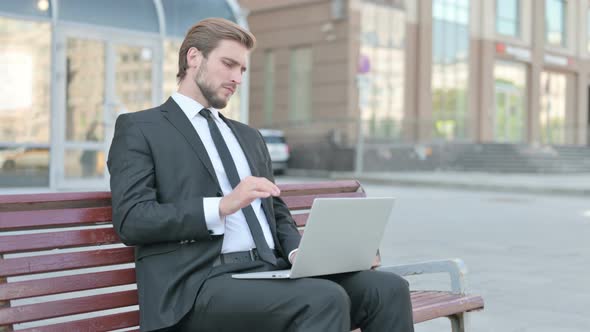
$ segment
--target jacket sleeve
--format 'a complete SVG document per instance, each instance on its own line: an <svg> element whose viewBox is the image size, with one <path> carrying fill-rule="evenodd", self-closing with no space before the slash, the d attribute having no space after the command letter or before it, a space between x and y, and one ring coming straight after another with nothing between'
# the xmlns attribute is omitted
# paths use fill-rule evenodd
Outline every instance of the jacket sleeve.
<svg viewBox="0 0 590 332"><path fill-rule="evenodd" d="M149 143L138 124L134 123L133 114L122 114L116 121L114 137L110 149L107 163L111 177L110 182L112 194L113 222L116 232L124 243L128 245L142 245L166 242L178 242L188 240L195 240L200 241L211 240L211 236L206 224L203 206L203 197L193 197L168 203L158 203L154 160Z"/></svg>

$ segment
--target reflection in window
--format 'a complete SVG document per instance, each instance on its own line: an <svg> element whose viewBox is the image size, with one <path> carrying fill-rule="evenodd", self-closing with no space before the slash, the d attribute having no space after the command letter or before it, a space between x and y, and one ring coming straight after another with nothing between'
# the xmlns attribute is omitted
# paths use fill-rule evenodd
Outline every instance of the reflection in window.
<svg viewBox="0 0 590 332"><path fill-rule="evenodd" d="M237 89L233 95L231 97L226 107L222 110L222 114L227 117L238 121L240 120L241 90L241 88L238 84Z"/></svg>
<svg viewBox="0 0 590 332"><path fill-rule="evenodd" d="M49 177L50 149L47 147L29 147L25 146L11 147L6 147L0 146L0 188L15 187L45 187L49 186Z"/></svg>
<svg viewBox="0 0 590 332"><path fill-rule="evenodd" d="M76 179L81 178L85 179L92 178L100 178L104 177L105 167L105 161L104 150L88 149L83 150L77 149L67 149L65 153L64 164L65 162L65 177L69 179Z"/></svg>
<svg viewBox="0 0 590 332"><path fill-rule="evenodd" d="M495 99L494 130L494 141L501 142L509 142L518 143L524 140L525 109L526 87L526 68L524 64L513 63L502 61L497 61L494 68L495 86Z"/></svg>
<svg viewBox="0 0 590 332"><path fill-rule="evenodd" d="M51 28L49 23L21 21L4 18L0 18L0 71L3 82L0 86L0 142L21 143L44 143L49 144L50 116L50 59Z"/></svg>
<svg viewBox="0 0 590 332"><path fill-rule="evenodd" d="M433 0L433 21L432 88L433 126L434 138L450 140L466 138L468 77L469 33L469 0Z"/></svg>
<svg viewBox="0 0 590 332"><path fill-rule="evenodd" d="M373 138L384 138L392 140L399 140L402 136L404 81L404 62L405 16L404 11L389 5L382 5L364 1L361 8L361 42L359 68L360 75L359 84L363 119L366 135Z"/></svg>
<svg viewBox="0 0 590 332"><path fill-rule="evenodd" d="M66 61L67 70L66 83L66 140L81 142L85 141L100 142L104 140L104 128L103 123L105 87L105 47L102 41L76 39L72 38L67 40Z"/></svg>
<svg viewBox="0 0 590 332"><path fill-rule="evenodd" d="M565 124L566 102L566 93L567 91L565 74L561 74L552 72L541 72L541 108L539 113L540 133L541 142L547 144L565 144Z"/></svg>
<svg viewBox="0 0 590 332"><path fill-rule="evenodd" d="M299 122L309 122L311 118L311 95L312 83L311 79L312 61L312 53L311 48L307 47L296 48L291 50L289 77L289 120Z"/></svg>
<svg viewBox="0 0 590 332"><path fill-rule="evenodd" d="M168 39L164 41L164 50L163 73L163 96L165 100L175 92L176 92L178 87L176 75L178 71L178 53L181 46L182 40L177 40Z"/></svg>
<svg viewBox="0 0 590 332"><path fill-rule="evenodd" d="M51 27L50 23L22 21L0 17L0 72L2 76L2 84L0 84L0 188L15 187L47 187L49 183L50 98Z"/></svg>
<svg viewBox="0 0 590 332"><path fill-rule="evenodd" d="M546 42L551 45L563 47L567 46L566 35L567 5L566 0L546 0L545 5L545 15L546 37Z"/></svg>
<svg viewBox="0 0 590 332"><path fill-rule="evenodd" d="M115 91L118 103L112 117L116 117L117 113L140 111L152 107L152 83L151 79L152 63L152 52L150 48L124 45L116 45L115 50L116 54L115 71L124 75L122 76L117 75L115 83ZM133 77L132 81L125 80L124 77ZM129 60L124 61L125 57Z"/></svg>
<svg viewBox="0 0 590 332"><path fill-rule="evenodd" d="M520 1L518 0L496 0L496 31L500 34L514 37L518 37L519 33Z"/></svg>
<svg viewBox="0 0 590 332"><path fill-rule="evenodd" d="M268 50L265 52L264 73L264 121L265 125L271 125L274 110L275 94L275 56L274 51Z"/></svg>

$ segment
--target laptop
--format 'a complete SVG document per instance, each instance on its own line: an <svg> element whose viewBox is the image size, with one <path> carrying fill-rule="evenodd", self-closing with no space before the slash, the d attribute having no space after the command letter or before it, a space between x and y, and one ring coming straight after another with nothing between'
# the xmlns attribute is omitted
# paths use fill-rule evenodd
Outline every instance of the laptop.
<svg viewBox="0 0 590 332"><path fill-rule="evenodd" d="M394 198L318 198L314 200L296 258L295 262L290 270L284 270L233 274L231 278L242 279L292 279L315 276L366 270L370 269L378 249L387 224L391 217L394 204Z"/></svg>

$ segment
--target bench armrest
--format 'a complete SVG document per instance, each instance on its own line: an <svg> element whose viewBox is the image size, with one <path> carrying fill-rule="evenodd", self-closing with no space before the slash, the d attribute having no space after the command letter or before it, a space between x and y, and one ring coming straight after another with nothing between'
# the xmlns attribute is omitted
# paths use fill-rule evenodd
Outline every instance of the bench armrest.
<svg viewBox="0 0 590 332"><path fill-rule="evenodd" d="M392 272L401 276L406 276L435 273L449 273L451 284L451 292L459 294L465 294L465 289L464 276L467 272L467 269L464 263L461 259L454 259L431 261L417 263L404 265L390 266L383 266L376 269L380 271Z"/></svg>

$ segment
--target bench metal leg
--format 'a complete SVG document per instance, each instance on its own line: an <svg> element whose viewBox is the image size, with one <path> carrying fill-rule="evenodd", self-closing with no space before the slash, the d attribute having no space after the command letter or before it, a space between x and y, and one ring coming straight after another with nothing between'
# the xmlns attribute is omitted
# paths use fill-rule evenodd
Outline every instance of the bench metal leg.
<svg viewBox="0 0 590 332"><path fill-rule="evenodd" d="M452 332L465 332L465 317L464 313L460 313L455 315L447 317L450 319L452 330Z"/></svg>

